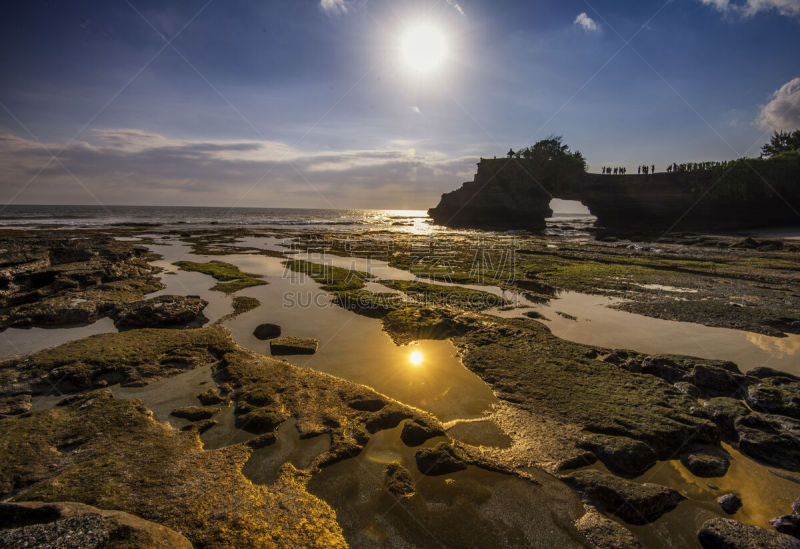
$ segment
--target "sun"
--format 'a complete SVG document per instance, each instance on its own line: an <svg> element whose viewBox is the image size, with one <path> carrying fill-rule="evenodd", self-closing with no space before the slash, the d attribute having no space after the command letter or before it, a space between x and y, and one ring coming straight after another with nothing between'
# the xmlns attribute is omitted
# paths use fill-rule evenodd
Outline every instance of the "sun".
<svg viewBox="0 0 800 549"><path fill-rule="evenodd" d="M423 356L421 352L417 351L413 351L409 356L409 360L411 364L416 366L421 364L423 360Z"/></svg>
<svg viewBox="0 0 800 549"><path fill-rule="evenodd" d="M430 73L441 65L447 54L447 46L445 37L441 30L435 26L427 23L423 23L408 28L403 35L401 41L401 52L406 65L413 70L422 73Z"/></svg>

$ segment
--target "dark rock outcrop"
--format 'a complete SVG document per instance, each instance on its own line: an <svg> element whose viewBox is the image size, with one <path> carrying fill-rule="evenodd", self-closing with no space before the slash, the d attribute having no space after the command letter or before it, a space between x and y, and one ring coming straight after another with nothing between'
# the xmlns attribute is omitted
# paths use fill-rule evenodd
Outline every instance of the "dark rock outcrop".
<svg viewBox="0 0 800 549"><path fill-rule="evenodd" d="M540 230L545 227L545 218L552 216L549 202L553 197L580 201L598 218L596 224L608 232L622 234L634 232L659 233L669 230L717 230L769 226L792 225L797 223L796 213L786 203L800 203L800 192L794 192L783 199L768 189L744 199L720 192L707 192L713 183L711 172L658 173L647 175L602 175L585 173L559 178L524 159L481 159L473 181L464 183L459 189L443 194L438 205L428 211L436 224L459 228Z"/></svg>
<svg viewBox="0 0 800 549"><path fill-rule="evenodd" d="M790 535L796 538L800 538L800 516L796 515L784 515L770 520L770 524L779 532Z"/></svg>
<svg viewBox="0 0 800 549"><path fill-rule="evenodd" d="M559 477L590 502L601 509L614 514L631 524L645 524L653 521L674 507L685 498L679 492L667 487L649 483L641 484L625 480L615 476L595 470L586 470Z"/></svg>
<svg viewBox="0 0 800 549"><path fill-rule="evenodd" d="M279 325L270 323L264 323L259 325L254 329L253 334L257 339L261 340L265 340L275 338L281 336L281 328Z"/></svg>
<svg viewBox="0 0 800 549"><path fill-rule="evenodd" d="M762 549L767 547L775 549L800 549L800 541L789 536L752 525L742 523L732 519L720 518L715 518L705 522L698 532L698 539L703 547L707 549Z"/></svg>

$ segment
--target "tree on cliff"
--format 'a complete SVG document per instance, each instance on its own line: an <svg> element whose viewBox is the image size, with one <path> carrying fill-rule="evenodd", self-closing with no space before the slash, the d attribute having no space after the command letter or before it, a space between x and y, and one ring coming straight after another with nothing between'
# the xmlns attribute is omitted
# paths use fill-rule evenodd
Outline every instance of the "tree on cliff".
<svg viewBox="0 0 800 549"><path fill-rule="evenodd" d="M800 150L800 129L791 132L781 131L780 132L776 131L770 139L770 143L766 144L762 147L762 151L763 155L769 157L785 152L797 150Z"/></svg>
<svg viewBox="0 0 800 549"><path fill-rule="evenodd" d="M546 139L540 140L531 147L522 148L517 151L524 159L532 161L535 165L542 166L551 162L556 164L570 172L575 171L583 172L586 168L586 163L585 159L580 151L571 152L568 145L564 143L562 136L551 136Z"/></svg>

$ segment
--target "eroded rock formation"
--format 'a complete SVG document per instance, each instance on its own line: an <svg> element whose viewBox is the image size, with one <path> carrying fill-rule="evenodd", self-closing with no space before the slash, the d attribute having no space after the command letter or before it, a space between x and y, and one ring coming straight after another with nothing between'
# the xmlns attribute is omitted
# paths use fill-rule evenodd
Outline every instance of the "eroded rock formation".
<svg viewBox="0 0 800 549"><path fill-rule="evenodd" d="M438 205L428 211L435 223L455 228L474 228L496 230L541 230L552 213L549 204L552 198L581 201L597 219L596 225L611 233L659 233L671 230L723 230L770 226L795 225L799 223L800 188L794 191L777 193L767 180L758 196L736 196L734 185L722 193L709 172L658 173L647 175L603 175L586 173L570 176L544 173L525 159L481 159L473 181L464 183L460 189L443 194Z"/></svg>

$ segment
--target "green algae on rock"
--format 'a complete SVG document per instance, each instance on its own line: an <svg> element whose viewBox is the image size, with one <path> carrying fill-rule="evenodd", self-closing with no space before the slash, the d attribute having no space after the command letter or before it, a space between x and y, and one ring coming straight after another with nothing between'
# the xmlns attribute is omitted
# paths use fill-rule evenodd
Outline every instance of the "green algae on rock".
<svg viewBox="0 0 800 549"><path fill-rule="evenodd" d="M270 351L272 355L285 355L308 354L314 354L317 350L319 345L319 341L313 338L303 338L291 336L281 336L270 341Z"/></svg>
<svg viewBox="0 0 800 549"><path fill-rule="evenodd" d="M0 447L6 457L0 467L0 491L5 498L12 494L18 500L55 501L74 501L105 508L117 509L157 522L182 533L197 547L241 546L346 547L341 531L329 506L306 491L308 476L289 465L285 465L277 482L269 486L254 485L240 471L253 449L243 444L205 451L196 433L175 430L154 420L151 413L139 401L116 399L106 390L81 396L65 407L0 420Z"/></svg>
<svg viewBox="0 0 800 549"><path fill-rule="evenodd" d="M315 263L303 260L288 260L284 262L287 268L295 272L304 274L310 277L321 285L322 289L329 291L340 291L357 290L363 288L364 282L374 277L370 274L365 272L352 269L347 269L331 265Z"/></svg>
<svg viewBox="0 0 800 549"><path fill-rule="evenodd" d="M218 261L213 261L205 263L186 261L180 261L175 263L181 270L198 272L209 275L220 281L210 289L228 293L232 293L248 287L267 284L267 282L261 279L261 275L242 272L235 266L229 263Z"/></svg>
<svg viewBox="0 0 800 549"><path fill-rule="evenodd" d="M0 362L0 395L26 394L65 394L102 387L116 383L127 385L142 385L160 378L215 362L236 346L225 331L218 328L201 328L188 330L144 329L91 336L29 355Z"/></svg>
<svg viewBox="0 0 800 549"><path fill-rule="evenodd" d="M484 291L461 287L436 284L416 281L382 280L380 283L391 288L401 291L425 305L434 305L454 307L469 310L480 310L505 305L510 302L506 299L491 293Z"/></svg>

